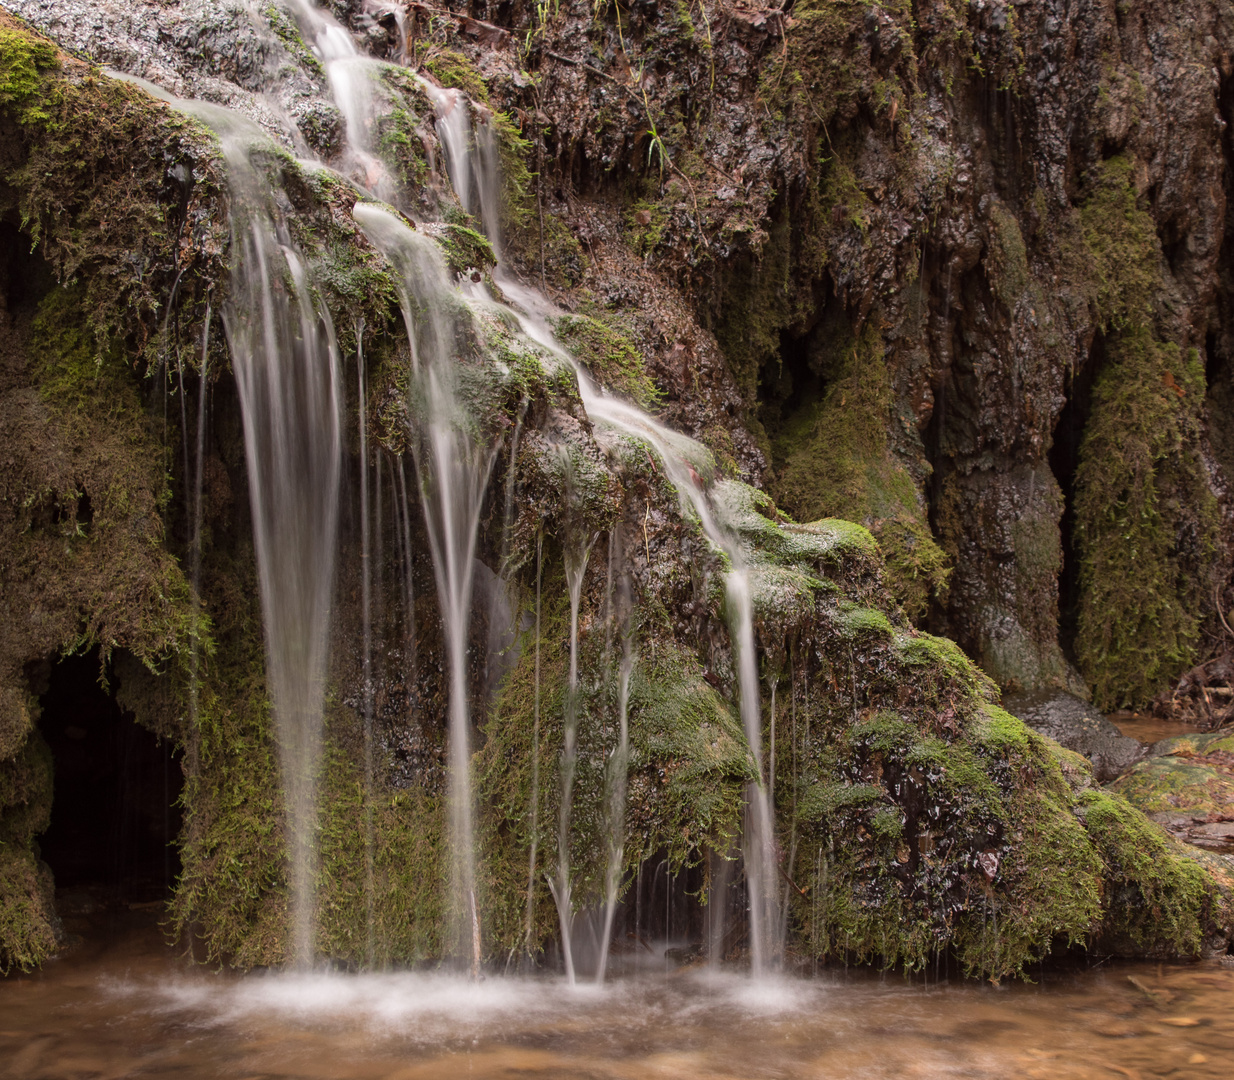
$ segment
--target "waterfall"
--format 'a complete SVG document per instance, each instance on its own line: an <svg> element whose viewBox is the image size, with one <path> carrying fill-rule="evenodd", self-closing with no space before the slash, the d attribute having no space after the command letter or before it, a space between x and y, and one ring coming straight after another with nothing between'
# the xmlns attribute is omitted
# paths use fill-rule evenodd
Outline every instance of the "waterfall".
<svg viewBox="0 0 1234 1080"><path fill-rule="evenodd" d="M561 800L559 810L558 843L558 867L556 879L549 879L549 885L558 910L567 980L571 985L576 981L572 950L572 935L574 919L569 847L573 787L577 763L578 697L578 622L583 579L596 534L584 538L577 538L565 548L565 563L570 609L569 670L563 729L563 748L561 760Z"/></svg>
<svg viewBox="0 0 1234 1080"><path fill-rule="evenodd" d="M291 958L303 967L313 959L317 775L322 734L329 619L334 578L342 455L342 411L341 360L329 311L315 303L303 264L279 208L280 194L258 163L272 144L256 127L225 109L196 102L179 104L214 130L220 140L232 195L232 289L222 314L240 399L258 575L265 630L268 682L278 739L291 867Z"/></svg>
<svg viewBox="0 0 1234 1080"><path fill-rule="evenodd" d="M628 714L630 685L636 657L628 634L624 638L623 656L619 672L618 695L618 719L619 725L618 744L610 759L607 778L607 805L608 861L605 880L605 913L596 978L597 985L604 982L623 862L629 754Z"/></svg>
<svg viewBox="0 0 1234 1080"><path fill-rule="evenodd" d="M411 360L412 449L433 563L448 662L448 762L453 903L459 948L477 974L481 946L473 835L467 645L480 514L497 450L461 403L457 320L484 304L516 318L526 336L573 367L586 413L597 426L641 439L660 457L686 514L693 514L714 548L728 558L727 605L743 723L755 773L747 794L744 853L749 892L751 949L755 973L765 970L778 951L779 929L774 821L762 750L762 717L749 574L739 543L719 522L693 463L701 449L633 405L604 393L554 338L547 319L556 312L542 295L510 277L501 262L497 131L489 115L459 91L427 85L451 182L463 209L478 216L499 260L494 277L514 311L470 285L462 297L435 243L389 210L367 202L354 206L355 221L395 268ZM292 957L304 964L312 958L315 804L342 455L341 363L330 315L313 301L304 265L278 209L279 197L252 154L270 143L254 126L219 107L180 103L219 133L233 191L234 288L223 317L240 391L273 705L279 738L292 869ZM379 198L393 199L396 188L370 145L380 103L379 62L359 55L346 28L307 0L290 0L303 34L325 67L333 97L345 123L344 165L358 183ZM570 680L566 705L557 877L551 883L559 909L568 974L572 981L569 822L578 717L577 622L591 535L566 545L571 608ZM395 516L407 586L408 652L414 655L413 554L406 482L400 458ZM620 740L613 768L628 756L628 695L633 653L627 642L619 683ZM371 751L370 570L364 570L366 758ZM611 928L620 861L620 836L614 831L606 880L606 934ZM362 479L363 555L369 555L367 472ZM366 396L360 358L359 395Z"/></svg>
<svg viewBox="0 0 1234 1080"><path fill-rule="evenodd" d="M459 401L457 347L450 315L455 309L453 283L437 244L409 228L394 213L373 204L356 204L353 216L375 246L384 253L398 273L400 299L411 356L416 437L413 451L433 560L449 665L448 754L455 909L470 932L469 948L473 973L478 973L480 950L475 885L472 795L470 773L470 714L468 688L467 639L471 609L479 518L496 450L481 439Z"/></svg>

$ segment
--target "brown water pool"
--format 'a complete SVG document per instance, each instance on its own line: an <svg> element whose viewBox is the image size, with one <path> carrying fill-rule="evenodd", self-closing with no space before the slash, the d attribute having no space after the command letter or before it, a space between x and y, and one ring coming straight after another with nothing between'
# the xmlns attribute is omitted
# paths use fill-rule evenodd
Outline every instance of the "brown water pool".
<svg viewBox="0 0 1234 1080"><path fill-rule="evenodd" d="M489 978L477 987L453 976L409 973L359 976L222 975L187 965L146 922L81 947L34 976L0 978L0 1076L14 1080L136 1077L409 1080L452 1078L845 1078L1229 1078L1234 1076L1234 971L1213 960L1185 965L1123 964L1045 975L1037 985L907 981L899 975L836 971L757 984L739 974L652 970L602 988L568 987L555 978Z"/></svg>
<svg viewBox="0 0 1234 1080"><path fill-rule="evenodd" d="M1178 736L1197 733L1199 729L1194 725L1161 719L1153 716L1133 713L1114 713L1107 718L1118 727L1122 734L1148 745L1155 743L1161 740Z"/></svg>

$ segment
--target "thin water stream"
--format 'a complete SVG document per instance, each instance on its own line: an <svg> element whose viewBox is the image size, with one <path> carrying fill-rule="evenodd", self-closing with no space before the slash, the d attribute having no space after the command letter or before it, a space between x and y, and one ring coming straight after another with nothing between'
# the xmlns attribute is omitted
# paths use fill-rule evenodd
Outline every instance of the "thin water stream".
<svg viewBox="0 0 1234 1080"><path fill-rule="evenodd" d="M568 987L561 978L501 978L477 984L463 977L405 972L367 975L291 974L240 977L193 968L163 945L149 912L120 912L76 950L36 975L0 979L0 1070L8 1080L84 1080L88 1077L175 1077L181 1080L250 1077L290 1080L429 1080L584 1077L607 1080L659 1077L699 1080L964 1078L970 1080L1146 1080L1153 1077L1223 1080L1234 1071L1234 971L1213 961L1185 965L1123 964L1045 974L1036 985L926 982L864 971L827 971L808 981L784 976L757 981L698 968L667 970L658 956L644 970L605 984Z"/></svg>

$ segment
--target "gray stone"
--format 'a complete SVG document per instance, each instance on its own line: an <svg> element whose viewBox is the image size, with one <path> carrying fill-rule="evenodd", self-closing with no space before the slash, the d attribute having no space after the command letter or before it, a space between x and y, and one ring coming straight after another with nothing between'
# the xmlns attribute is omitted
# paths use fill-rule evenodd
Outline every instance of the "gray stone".
<svg viewBox="0 0 1234 1080"><path fill-rule="evenodd" d="M1123 735L1113 723L1091 705L1070 694L1058 692L1045 692L1008 697L1004 702L1005 708L1035 730L1054 739L1066 748L1081 754L1091 762L1096 780L1105 783L1122 775L1145 756L1146 750L1138 741Z"/></svg>

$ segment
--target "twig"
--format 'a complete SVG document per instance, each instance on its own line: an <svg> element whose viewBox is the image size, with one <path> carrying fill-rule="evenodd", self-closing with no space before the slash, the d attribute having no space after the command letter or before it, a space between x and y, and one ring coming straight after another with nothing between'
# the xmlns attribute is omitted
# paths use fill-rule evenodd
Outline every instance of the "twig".
<svg viewBox="0 0 1234 1080"><path fill-rule="evenodd" d="M1218 585L1214 584L1213 590L1214 594L1214 605L1222 625L1232 638L1234 638L1234 629L1231 628L1222 609Z"/></svg>

